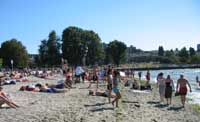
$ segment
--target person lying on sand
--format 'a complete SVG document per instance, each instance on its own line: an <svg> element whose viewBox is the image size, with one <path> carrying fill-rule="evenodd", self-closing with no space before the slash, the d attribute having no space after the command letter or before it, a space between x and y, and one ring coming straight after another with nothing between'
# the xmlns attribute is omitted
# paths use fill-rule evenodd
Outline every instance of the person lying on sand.
<svg viewBox="0 0 200 122"><path fill-rule="evenodd" d="M97 96L109 97L109 92L107 91L97 90L99 91L93 90L89 90L89 95L96 96ZM114 98L115 96L114 95L110 95L110 98Z"/></svg>
<svg viewBox="0 0 200 122"><path fill-rule="evenodd" d="M13 102L11 100L6 94L3 90L3 89L0 85L0 106L1 108L3 104L6 104L11 107L16 109L16 108L20 107L17 105Z"/></svg>
<svg viewBox="0 0 200 122"><path fill-rule="evenodd" d="M55 93L64 93L68 91L65 89L58 89L54 87L50 86L52 87L49 87L48 84L43 85L39 83L35 85L31 85L23 86L20 88L20 91L29 91L40 92Z"/></svg>
<svg viewBox="0 0 200 122"><path fill-rule="evenodd" d="M64 93L68 91L65 89L59 89L51 87L51 88L45 85L38 85L35 87L39 88L39 92L43 92L52 93Z"/></svg>

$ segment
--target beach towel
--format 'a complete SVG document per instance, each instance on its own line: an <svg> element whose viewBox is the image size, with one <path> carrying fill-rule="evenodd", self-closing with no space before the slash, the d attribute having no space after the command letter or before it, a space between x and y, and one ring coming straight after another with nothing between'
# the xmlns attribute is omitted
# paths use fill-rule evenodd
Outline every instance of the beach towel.
<svg viewBox="0 0 200 122"><path fill-rule="evenodd" d="M149 90L132 90L132 92L137 93L145 93L146 94L152 92Z"/></svg>

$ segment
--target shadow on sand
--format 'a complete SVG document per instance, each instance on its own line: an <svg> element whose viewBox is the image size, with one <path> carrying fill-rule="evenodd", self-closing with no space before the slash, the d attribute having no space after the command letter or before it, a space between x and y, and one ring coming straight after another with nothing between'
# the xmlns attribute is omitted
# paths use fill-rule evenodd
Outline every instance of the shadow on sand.
<svg viewBox="0 0 200 122"><path fill-rule="evenodd" d="M170 106L166 104L158 104L156 105L155 106L155 107L160 108L164 108Z"/></svg>
<svg viewBox="0 0 200 122"><path fill-rule="evenodd" d="M101 108L98 108L89 110L92 112L101 112L107 110L114 110L114 108L113 107L103 108L105 107Z"/></svg>
<svg viewBox="0 0 200 122"><path fill-rule="evenodd" d="M100 106L107 104L109 103L95 103L97 104L89 105L86 104L83 106L87 107Z"/></svg>
<svg viewBox="0 0 200 122"><path fill-rule="evenodd" d="M0 107L0 109L11 109L11 107Z"/></svg>
<svg viewBox="0 0 200 122"><path fill-rule="evenodd" d="M179 107L170 107L166 110L174 111L178 111L184 108L181 106Z"/></svg>
<svg viewBox="0 0 200 122"><path fill-rule="evenodd" d="M123 100L122 103L140 103L136 101L127 101Z"/></svg>
<svg viewBox="0 0 200 122"><path fill-rule="evenodd" d="M159 104L161 102L157 101L151 101L147 102L147 104Z"/></svg>

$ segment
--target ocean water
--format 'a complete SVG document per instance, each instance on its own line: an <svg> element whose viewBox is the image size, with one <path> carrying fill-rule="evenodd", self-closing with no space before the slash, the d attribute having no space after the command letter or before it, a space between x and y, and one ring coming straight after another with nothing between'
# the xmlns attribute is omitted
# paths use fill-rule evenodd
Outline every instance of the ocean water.
<svg viewBox="0 0 200 122"><path fill-rule="evenodd" d="M150 70L151 81L152 83L156 83L156 79L157 75L161 72L164 73L164 76L166 79L167 75L170 75L174 82L176 88L176 86L177 80L179 79L181 74L185 75L184 76L184 78L186 78L189 82L192 88L192 93L188 92L187 98L188 98L192 99L191 103L198 104L200 105L200 88L196 82L196 76L199 76L199 81L200 79L200 68L196 69L180 69L164 70ZM142 73L142 79L145 79L146 71L141 71ZM136 71L135 74L136 77L138 77L138 71Z"/></svg>

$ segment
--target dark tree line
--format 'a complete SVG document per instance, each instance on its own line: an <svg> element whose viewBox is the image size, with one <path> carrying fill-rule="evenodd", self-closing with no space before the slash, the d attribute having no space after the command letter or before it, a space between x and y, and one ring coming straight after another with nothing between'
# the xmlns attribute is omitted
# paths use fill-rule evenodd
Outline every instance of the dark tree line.
<svg viewBox="0 0 200 122"><path fill-rule="evenodd" d="M126 56L126 45L122 42L115 40L109 43L110 44L103 43L102 44L101 39L98 34L91 30L85 30L77 27L73 27L71 26L65 29L64 28L62 35L62 39L56 38L56 34L53 30L49 35L49 39L47 40L43 40L41 41L41 45L39 47L39 56L37 59L38 64L40 64L40 66L53 66L61 64L61 58L65 59L69 64L74 66L77 65L87 65L104 64L108 64L112 63L118 65L125 62Z"/></svg>

